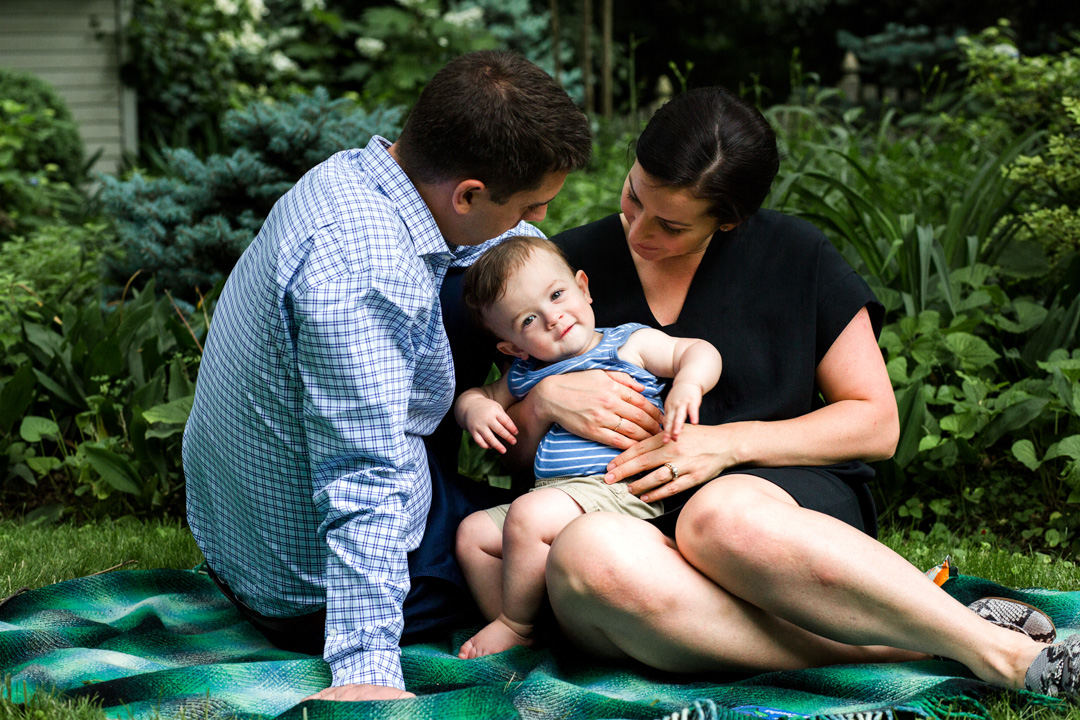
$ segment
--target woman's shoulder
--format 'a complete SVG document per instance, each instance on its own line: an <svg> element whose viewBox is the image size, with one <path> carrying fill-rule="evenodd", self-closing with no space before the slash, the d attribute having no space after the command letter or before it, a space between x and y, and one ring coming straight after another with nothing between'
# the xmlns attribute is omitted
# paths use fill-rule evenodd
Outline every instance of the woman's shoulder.
<svg viewBox="0 0 1080 720"><path fill-rule="evenodd" d="M574 258L583 255L590 256L606 251L602 249L606 243L623 241L624 237L621 219L617 212L596 221L580 226L566 230L551 237L551 241L558 245L574 265Z"/></svg>
<svg viewBox="0 0 1080 720"><path fill-rule="evenodd" d="M760 209L746 222L746 233L758 236L766 236L778 241L796 242L814 245L828 241L825 235L817 226L805 219L773 210Z"/></svg>

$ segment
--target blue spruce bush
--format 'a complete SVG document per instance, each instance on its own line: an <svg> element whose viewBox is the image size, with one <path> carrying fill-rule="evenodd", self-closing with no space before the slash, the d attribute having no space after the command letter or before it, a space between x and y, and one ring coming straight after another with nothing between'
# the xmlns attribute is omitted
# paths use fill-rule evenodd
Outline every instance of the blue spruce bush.
<svg viewBox="0 0 1080 720"><path fill-rule="evenodd" d="M380 106L369 112L344 99L332 99L322 87L310 95L298 94L281 104L256 103L227 115L223 124L227 146L236 148L231 155L211 155L203 161L188 149L168 149L164 152L170 176L150 179L137 172L128 179L103 178L102 200L114 219L123 253L107 262L105 273L116 294L138 271L143 282L154 276L158 286L170 290L176 297L192 301L226 276L260 228L273 205L304 173L336 152L366 144L373 135L397 137L405 111L401 108Z"/></svg>

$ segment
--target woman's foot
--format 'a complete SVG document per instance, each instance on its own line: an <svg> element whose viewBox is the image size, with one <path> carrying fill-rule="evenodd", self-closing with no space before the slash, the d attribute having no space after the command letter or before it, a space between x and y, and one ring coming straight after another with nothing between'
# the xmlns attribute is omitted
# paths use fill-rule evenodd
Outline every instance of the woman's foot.
<svg viewBox="0 0 1080 720"><path fill-rule="evenodd" d="M1080 702L1080 635L1073 635L1061 642L1050 646L1041 651L1027 671L1025 679L1025 686L1028 690L1053 697L1064 697L1074 702Z"/></svg>
<svg viewBox="0 0 1080 720"><path fill-rule="evenodd" d="M458 655L459 659L472 659L504 651L517 646L529 647L533 644L532 633L532 626L511 621L501 614L496 619L463 644Z"/></svg>
<svg viewBox="0 0 1080 720"><path fill-rule="evenodd" d="M1038 642L1049 644L1056 640L1056 628L1049 616L1039 609L1020 601L998 597L984 597L969 604L968 608L993 624L1022 633Z"/></svg>

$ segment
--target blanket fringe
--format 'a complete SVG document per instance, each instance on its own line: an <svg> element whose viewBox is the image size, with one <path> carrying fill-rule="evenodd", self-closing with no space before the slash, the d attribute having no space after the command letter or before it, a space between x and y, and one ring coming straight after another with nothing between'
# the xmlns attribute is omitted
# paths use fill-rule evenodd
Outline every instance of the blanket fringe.
<svg viewBox="0 0 1080 720"><path fill-rule="evenodd" d="M771 710L774 718L805 718L809 720L899 720L913 717L928 720L992 720L991 710L979 699L968 694L932 699L918 699L900 707L879 709L856 712L818 715L811 717L796 713L788 713L778 709ZM712 699L701 698L681 710L662 716L655 720L729 720L748 716L742 713L718 706ZM1019 690L1002 697L1013 699L1012 705L1017 706L1021 704L1019 700L1044 707L1063 710L1069 706L1063 698L1054 698L1024 690Z"/></svg>
<svg viewBox="0 0 1080 720"><path fill-rule="evenodd" d="M720 708L712 699L701 699L695 701L692 705L657 719L658 720L720 720Z"/></svg>

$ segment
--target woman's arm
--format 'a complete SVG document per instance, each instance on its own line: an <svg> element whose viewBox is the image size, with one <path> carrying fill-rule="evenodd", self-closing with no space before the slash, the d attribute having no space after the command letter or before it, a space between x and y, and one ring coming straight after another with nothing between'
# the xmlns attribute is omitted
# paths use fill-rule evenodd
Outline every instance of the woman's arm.
<svg viewBox="0 0 1080 720"><path fill-rule="evenodd" d="M648 470L654 471L630 484L630 490L647 501L661 499L711 479L730 466L745 464L763 466L824 465L856 459L870 461L891 458L899 438L899 422L895 398L866 308L861 309L835 341L817 367L816 380L828 405L801 417L771 422L747 421L707 427L687 426L678 442L664 444L660 435L640 442L612 461L606 480L612 483ZM676 481L664 463L671 463L680 473Z"/></svg>
<svg viewBox="0 0 1080 720"><path fill-rule="evenodd" d="M522 401L510 406L507 411L518 430L515 445L508 449L505 459L513 468L531 467L539 442L554 423L558 423L575 435L624 450L660 431L661 412L639 393L644 388L627 374L613 371L589 370L548 377L539 382Z"/></svg>

